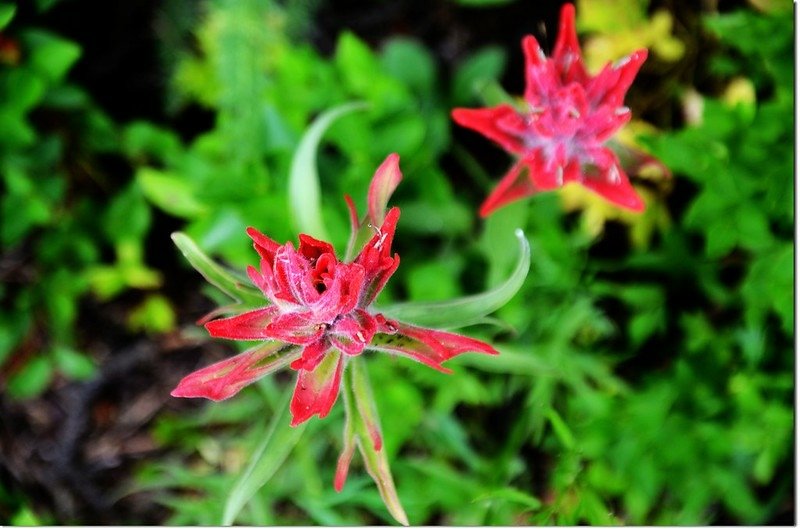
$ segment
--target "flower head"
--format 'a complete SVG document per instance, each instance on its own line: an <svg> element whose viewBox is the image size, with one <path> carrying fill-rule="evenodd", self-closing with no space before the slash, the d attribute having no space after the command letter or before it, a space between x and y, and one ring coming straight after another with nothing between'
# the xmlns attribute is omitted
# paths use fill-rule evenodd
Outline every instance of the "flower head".
<svg viewBox="0 0 800 529"><path fill-rule="evenodd" d="M644 204L631 185L616 156L604 143L631 118L630 110L623 105L624 96L647 55L647 49L639 50L612 65L607 64L597 76L590 76L585 69L575 29L575 13L573 4L564 4L561 14L558 38L551 58L546 57L534 36L526 36L522 42L525 59L525 109L521 111L507 104L485 109L454 109L452 116L457 123L480 132L519 158L481 206L480 214L486 216L503 205L534 193L558 188L569 182L577 182L622 207L636 211L643 210Z"/></svg>
<svg viewBox="0 0 800 529"><path fill-rule="evenodd" d="M445 372L442 362L467 351L497 354L487 343L451 333L418 327L389 319L370 306L399 265L399 256L390 249L401 210L395 207L384 213L389 196L401 179L397 155L391 155L378 170L370 187L368 217L361 224L348 197L354 234L366 227L374 232L351 263L340 260L329 243L301 233L297 249L291 242L281 245L252 227L247 230L260 257L260 268L248 267L248 276L263 293L269 304L261 308L207 323L206 328L212 336L237 340L258 340L267 342L239 355L200 370L185 377L171 394L180 397L203 397L218 401L231 397L246 385L287 364L299 374L290 407L295 426L315 415L326 417L337 398L342 375L347 359L369 350L386 352L408 357Z"/></svg>

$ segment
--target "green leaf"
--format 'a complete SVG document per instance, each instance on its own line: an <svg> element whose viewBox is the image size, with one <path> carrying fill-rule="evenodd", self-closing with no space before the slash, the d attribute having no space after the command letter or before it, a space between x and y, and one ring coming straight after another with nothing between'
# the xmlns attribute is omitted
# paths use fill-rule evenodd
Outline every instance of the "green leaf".
<svg viewBox="0 0 800 529"><path fill-rule="evenodd" d="M31 359L16 373L9 378L7 386L8 394L14 398L22 399L36 396L45 390L51 381L53 374L53 366L50 360L44 356L39 355Z"/></svg>
<svg viewBox="0 0 800 529"><path fill-rule="evenodd" d="M366 109L367 105L361 102L351 102L333 108L323 113L309 126L295 152L292 161L289 180L289 206L293 221L299 231L324 240L328 239L321 215L321 206L319 178L316 163L316 153L323 134L336 119L353 111Z"/></svg>
<svg viewBox="0 0 800 529"><path fill-rule="evenodd" d="M303 423L295 427L289 427L290 419L289 403L294 389L289 387L284 397L278 406L278 413L273 417L263 441L254 452L247 467L234 486L226 501L221 524L225 526L232 525L240 511L259 489L265 485L281 465L304 432L308 422Z"/></svg>
<svg viewBox="0 0 800 529"><path fill-rule="evenodd" d="M490 491L475 498L474 502L479 502L493 500L502 500L510 503L519 505L526 508L525 510L539 510L542 506L541 501L534 497L524 492L512 487L506 487Z"/></svg>
<svg viewBox="0 0 800 529"><path fill-rule="evenodd" d="M564 447L569 450L573 450L575 446L575 439L570 429L558 413L552 408L551 408L546 411L545 415L549 421L552 427L554 432Z"/></svg>
<svg viewBox="0 0 800 529"><path fill-rule="evenodd" d="M10 23L14 16L16 11L16 6L9 4L0 4L0 30L6 27Z"/></svg>
<svg viewBox="0 0 800 529"><path fill-rule="evenodd" d="M241 303L250 306L262 306L269 303L261 292L245 283L243 278L237 277L216 263L202 251L190 237L180 232L176 232L171 235L173 241L189 262L206 280L228 296Z"/></svg>
<svg viewBox="0 0 800 529"><path fill-rule="evenodd" d="M128 327L134 330L139 330L151 333L160 333L167 332L175 328L175 312L166 297L155 294L147 297L144 302L130 311L128 317Z"/></svg>
<svg viewBox="0 0 800 529"><path fill-rule="evenodd" d="M499 47L486 47L470 57L460 65L453 78L452 89L453 102L457 105L468 104L474 101L481 90L490 82L498 80L504 70L506 61L506 55L503 49Z"/></svg>
<svg viewBox="0 0 800 529"><path fill-rule="evenodd" d="M60 346L53 349L53 355L57 366L64 374L73 379L84 380L90 379L95 374L97 370L91 359L86 355L67 347Z"/></svg>
<svg viewBox="0 0 800 529"><path fill-rule="evenodd" d="M424 326L438 328L456 328L465 326L475 323L488 314L500 308L513 297L522 285L528 273L530 262L530 246L522 231L518 229L515 233L519 243L520 251L516 266L508 278L498 286L481 293L443 302L413 302L397 304L381 309L384 314L391 318Z"/></svg>
<svg viewBox="0 0 800 529"><path fill-rule="evenodd" d="M433 59L425 47L415 40L404 38L393 38L384 47L381 57L381 61L384 68L388 73L397 79L402 81L407 85L424 94L432 92L436 77L436 69Z"/></svg>
<svg viewBox="0 0 800 529"><path fill-rule="evenodd" d="M81 48L73 42L42 30L28 30L21 37L30 54L28 60L32 69L54 84L63 78L81 54Z"/></svg>
<svg viewBox="0 0 800 529"><path fill-rule="evenodd" d="M141 240L145 235L150 225L151 219L150 209L145 200L139 188L134 181L123 191L117 194L106 211L104 216L103 229L111 241L116 243L126 240Z"/></svg>
<svg viewBox="0 0 800 529"><path fill-rule="evenodd" d="M196 198L193 187L184 179L170 173L146 167L137 170L136 177L146 198L167 213L180 217L192 219L203 214L207 211L207 207Z"/></svg>

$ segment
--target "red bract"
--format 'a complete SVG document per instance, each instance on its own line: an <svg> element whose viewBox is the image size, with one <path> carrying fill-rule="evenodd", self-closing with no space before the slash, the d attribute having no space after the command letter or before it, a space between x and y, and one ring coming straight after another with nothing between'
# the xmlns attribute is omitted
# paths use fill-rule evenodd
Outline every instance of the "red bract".
<svg viewBox="0 0 800 529"><path fill-rule="evenodd" d="M370 188L368 220L383 221L352 262L340 262L330 244L307 235L300 235L297 249L291 242L281 245L253 228L246 229L260 257L260 268L248 267L248 276L270 302L266 307L207 323L206 328L212 336L237 340L270 340L261 346L193 373L184 378L171 394L180 397L203 397L216 400L228 399L246 385L290 362L291 368L298 371L297 383L291 403L292 425L300 424L314 415L326 417L336 400L347 358L371 350L402 355L443 371L442 362L467 351L497 354L487 343L451 333L422 328L391 320L372 310L370 306L399 265L399 256L390 250L400 212L396 206L383 215L388 197L401 178L397 156L392 154L377 171ZM351 206L354 232L360 228Z"/></svg>
<svg viewBox="0 0 800 529"><path fill-rule="evenodd" d="M575 29L575 13L573 4L563 4L558 36L552 58L547 58L533 36L526 36L522 42L526 63L525 75L527 108L522 112L509 105L480 109L455 109L452 114L456 123L480 132L519 158L482 205L479 212L484 217L503 205L537 192L558 188L569 182L577 182L624 208L642 212L644 204L631 185L616 156L604 143L631 118L630 110L623 105L624 96L647 55L647 49L639 50L613 65L609 64L596 76L590 76L585 69Z"/></svg>

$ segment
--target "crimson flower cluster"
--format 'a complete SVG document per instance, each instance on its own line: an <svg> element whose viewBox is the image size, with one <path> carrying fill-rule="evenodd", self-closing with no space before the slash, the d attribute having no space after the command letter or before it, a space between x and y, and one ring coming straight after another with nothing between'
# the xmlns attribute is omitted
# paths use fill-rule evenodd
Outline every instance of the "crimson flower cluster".
<svg viewBox="0 0 800 529"><path fill-rule="evenodd" d="M171 393L178 397L203 397L218 401L232 396L248 384L287 363L298 372L296 385L290 406L293 427L316 415L326 417L337 399L343 371L349 358L370 351L384 352L407 357L444 372L449 372L441 364L445 361L467 351L497 354L496 350L484 342L452 333L419 327L387 318L370 307L399 265L400 258L391 248L400 211L396 206L383 215L385 203L400 178L397 155L391 155L377 171L370 187L368 219L375 232L351 263L341 261L329 243L301 233L297 249L291 242L281 245L252 227L247 230L260 257L260 268L249 267L247 271L251 280L264 294L267 304L262 308L207 323L206 328L212 336L229 339L267 341L264 345L204 368L185 377ZM352 202L348 199L355 233L359 227ZM286 359L285 363L275 362L276 358Z"/></svg>
<svg viewBox="0 0 800 529"><path fill-rule="evenodd" d="M608 64L595 76L588 75L583 61L575 27L575 12L573 4L564 4L561 13L559 31L552 58L546 57L534 36L526 36L522 42L525 59L525 109L521 111L507 104L481 109L455 109L451 115L457 123L481 133L519 158L480 207L480 214L485 217L506 204L541 191L556 189L569 182L577 182L615 204L632 211L643 211L644 204L631 185L616 156L604 143L631 118L631 111L623 105L625 94L647 56L647 49L638 50L614 64Z"/></svg>

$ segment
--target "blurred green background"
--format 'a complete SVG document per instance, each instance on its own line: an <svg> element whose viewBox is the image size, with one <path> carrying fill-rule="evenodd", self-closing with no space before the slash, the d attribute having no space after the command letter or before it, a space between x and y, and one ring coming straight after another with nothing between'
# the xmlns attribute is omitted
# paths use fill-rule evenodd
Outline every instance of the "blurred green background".
<svg viewBox="0 0 800 529"><path fill-rule="evenodd" d="M496 344L500 357L465 355L450 361L450 377L395 358L371 355L368 362L398 493L412 524L501 525L615 525L794 524L794 101L793 12L790 0L711 1L577 0L578 30L591 71L640 47L649 47L650 57L625 100L636 118L619 136L658 157L672 173L644 168L630 176L649 206L643 215L624 214L582 190L569 188L513 204L483 222L476 208L512 160L484 138L450 123L453 106L482 107L502 90L521 95L523 88L522 36L532 33L551 51L560 3L525 0L348 1L304 0L133 1L37 0L0 4L0 297L0 524L218 524L227 495L266 430L292 375L281 372L219 405L168 397L182 375L234 353L234 344L210 341L195 321L222 302L172 247L170 232L184 230L208 253L238 269L256 261L243 228L251 224L279 241L296 240L296 222L287 200L287 178L294 149L315 115L345 102L367 101L370 110L341 117L326 133L318 156L324 225L337 248L343 251L348 227L342 194L350 194L362 212L371 173L390 152L399 152L405 178L392 201L403 209L395 245L403 261L380 301L446 299L497 285L517 259L513 230L522 226L532 247L531 271L521 292L487 324L467 331ZM331 487L344 415L338 403L328 419L314 420L282 466L239 515L236 523L257 525L384 524L392 521L357 457L343 493Z"/></svg>

